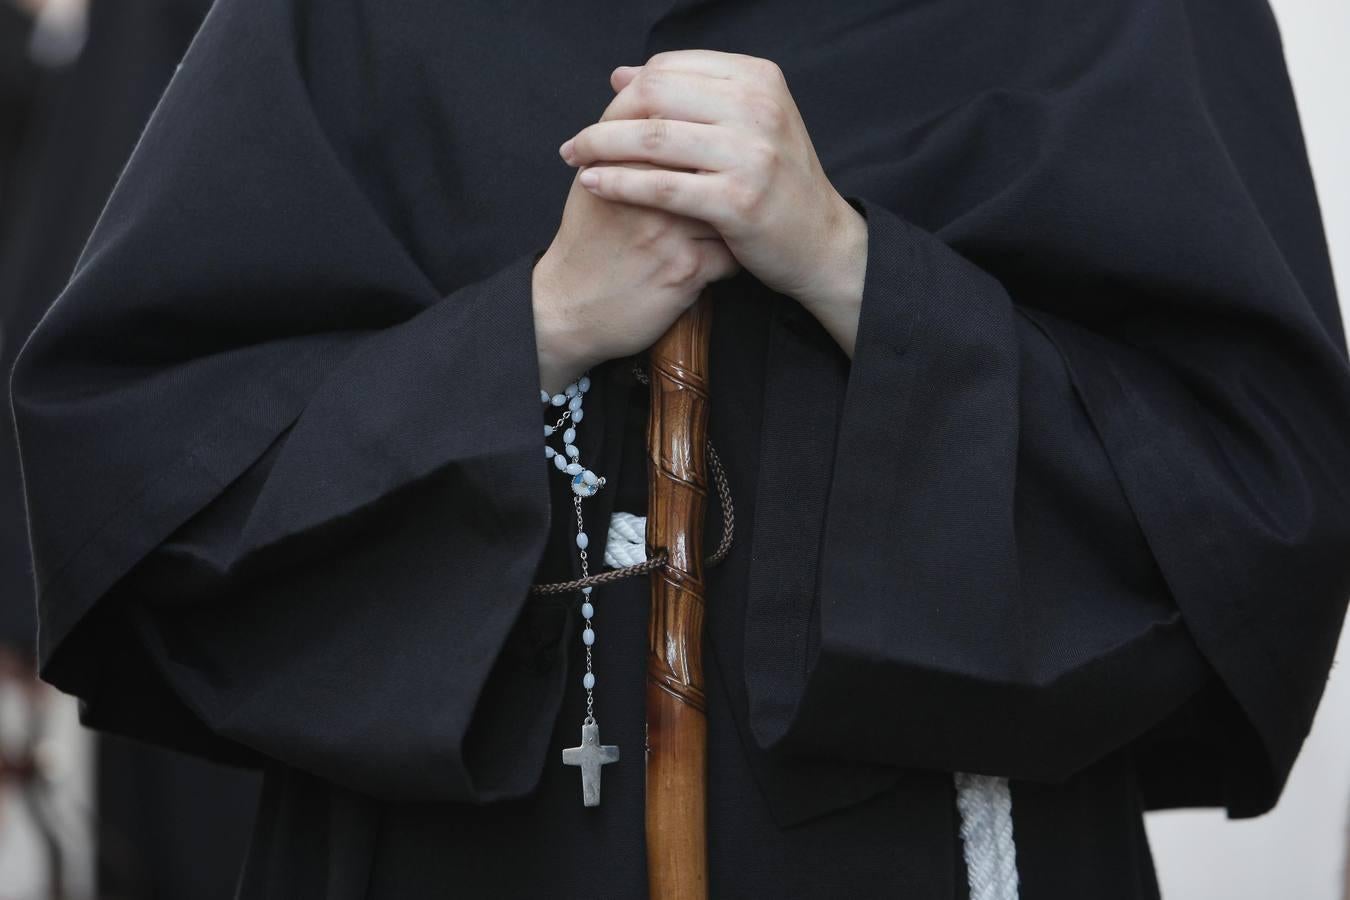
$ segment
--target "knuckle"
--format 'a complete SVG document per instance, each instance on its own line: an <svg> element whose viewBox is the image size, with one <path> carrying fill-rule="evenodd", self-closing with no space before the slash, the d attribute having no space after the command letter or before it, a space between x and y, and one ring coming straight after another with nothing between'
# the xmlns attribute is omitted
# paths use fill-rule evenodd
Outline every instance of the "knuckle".
<svg viewBox="0 0 1350 900"><path fill-rule="evenodd" d="M756 184L746 179L737 179L730 182L727 188L726 197L729 208L738 219L745 220L753 219L757 214L762 204L763 194Z"/></svg>
<svg viewBox="0 0 1350 900"><path fill-rule="evenodd" d="M676 246L665 259L665 278L673 285L685 285L695 280L700 273L702 262L701 255L697 248L691 242L685 241Z"/></svg>
<svg viewBox="0 0 1350 900"><path fill-rule="evenodd" d="M765 141L757 141L751 143L747 148L748 161L752 169L759 172L772 172L778 165L780 161L779 150L776 144Z"/></svg>
<svg viewBox="0 0 1350 900"><path fill-rule="evenodd" d="M672 53L669 51L661 51L650 56L646 61L644 65L644 70L655 70L668 68L672 62Z"/></svg>
<svg viewBox="0 0 1350 900"><path fill-rule="evenodd" d="M760 58L756 60L755 65L758 76L771 84L778 84L785 83L785 76L780 66L772 60Z"/></svg>
<svg viewBox="0 0 1350 900"><path fill-rule="evenodd" d="M641 127L640 134L640 143L642 148L648 150L656 150L665 145L669 137L669 123L662 119L647 119Z"/></svg>
<svg viewBox="0 0 1350 900"><path fill-rule="evenodd" d="M679 190L677 182L670 174L660 174L653 177L652 189L654 197L659 203L667 203L673 200L677 195Z"/></svg>
<svg viewBox="0 0 1350 900"><path fill-rule="evenodd" d="M662 242L670 232L671 224L666 216L649 215L643 217L634 227L633 231L635 240L640 247L649 248Z"/></svg>
<svg viewBox="0 0 1350 900"><path fill-rule="evenodd" d="M645 68L634 80L632 84L640 100L651 101L655 99L661 91L667 81L667 76L665 72L658 70L649 70Z"/></svg>

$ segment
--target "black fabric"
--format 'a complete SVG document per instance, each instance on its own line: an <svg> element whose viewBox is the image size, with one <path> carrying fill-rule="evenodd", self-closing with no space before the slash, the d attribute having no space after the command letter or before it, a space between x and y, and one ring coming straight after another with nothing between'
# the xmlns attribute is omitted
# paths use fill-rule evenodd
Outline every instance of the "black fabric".
<svg viewBox="0 0 1350 900"><path fill-rule="evenodd" d="M0 364L7 377L23 341L64 286L108 196L155 105L209 5L208 0L111 0L90 5L86 43L75 61L57 69L41 69L28 62L28 21L8 4L0 4L0 59L4 120L0 130L0 270ZM33 586L21 484L13 429L6 427L0 435L0 636L30 647L36 632Z"/></svg>
<svg viewBox="0 0 1350 900"><path fill-rule="evenodd" d="M701 46L771 57L783 67L829 177L868 219L867 281L852 362L802 308L743 275L716 286L712 431L732 476L742 534L709 583L710 828L714 896L964 896L950 772L1011 775L1024 898L1157 896L1140 817L1145 805L1205 804L1252 816L1273 806L1313 716L1350 592L1349 374L1318 215L1274 23L1265 4L1162 1L1056 5L741 2L503 7L454 17L440 5L219 0L159 109L65 292L17 360L11 385L38 571L44 675L88 700L90 722L266 766L267 787L240 896L641 896L645 882L640 794L645 585L638 581L596 591L602 733L625 757L605 770L603 806L582 810L576 773L557 764L583 715L575 601L529 600L528 583L571 574L569 494L543 460L529 274L554 231L571 176L554 148L604 109L609 68L662 49ZM643 397L619 360L597 368L582 449L614 481L586 509L597 536L610 510L641 504ZM103 636L117 626L139 637L141 652L126 659Z"/></svg>
<svg viewBox="0 0 1350 900"><path fill-rule="evenodd" d="M25 84L32 104L21 129L6 103L0 143L15 141L15 153L0 164L0 353L5 379L21 344L65 284L106 199L208 6L205 0L99 0L90 6L87 38L79 57L66 67L29 72ZM234 877L243 859L257 803L259 778L251 771L216 767L163 749L104 735L97 744L97 803L89 815L97 852L99 895L102 900L224 900L234 894ZM0 436L0 641L29 650L35 645L37 627L22 486L13 429L6 426ZM156 694L174 696L135 649L135 636L124 619L110 615L88 621L102 644L99 655L120 660L118 685L134 699L124 705L136 714L119 729L143 737L158 735L171 746L184 744L167 728L156 729ZM0 58L8 95L9 74L28 58L26 45L10 42L6 24ZM19 14L0 1L0 21Z"/></svg>
<svg viewBox="0 0 1350 900"><path fill-rule="evenodd" d="M163 900L228 898L234 895L235 874L245 855L250 823L255 817L259 791L256 776L233 769L217 768L191 757L103 734L98 744L98 879L100 900Z"/></svg>
<svg viewBox="0 0 1350 900"><path fill-rule="evenodd" d="M0 6L0 258L11 243L21 205L16 199L17 187L22 181L19 164L24 144L32 128L33 110L41 85L40 70L27 54L33 20L16 6L7 3ZM29 650L36 627L29 560L12 430L8 428L0 439L0 584L14 583L15 588L0 591L0 643ZM0 291L0 368L8 371L14 356L5 350L28 333L36 319L17 323L3 299L7 296Z"/></svg>

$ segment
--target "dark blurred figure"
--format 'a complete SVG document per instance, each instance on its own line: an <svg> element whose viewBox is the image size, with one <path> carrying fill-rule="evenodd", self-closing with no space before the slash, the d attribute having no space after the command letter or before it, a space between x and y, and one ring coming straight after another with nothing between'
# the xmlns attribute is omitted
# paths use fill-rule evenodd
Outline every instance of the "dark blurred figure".
<svg viewBox="0 0 1350 900"><path fill-rule="evenodd" d="M0 0L0 271L0 370L7 381L17 350L68 279L87 236L158 99L210 4L204 0L91 0L83 48L71 64L52 67L53 58L34 53L33 16L37 2ZM257 796L256 776L110 737L100 737L98 784L99 897L110 899L212 900L228 898L243 855ZM36 630L25 519L10 410L4 408L0 432L0 642L28 654Z"/></svg>

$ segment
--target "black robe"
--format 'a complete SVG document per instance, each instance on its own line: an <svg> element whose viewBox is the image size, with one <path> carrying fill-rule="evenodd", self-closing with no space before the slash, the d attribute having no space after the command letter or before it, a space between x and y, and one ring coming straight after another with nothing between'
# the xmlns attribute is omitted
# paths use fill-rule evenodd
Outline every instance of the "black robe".
<svg viewBox="0 0 1350 900"><path fill-rule="evenodd" d="M112 0L90 6L87 38L76 61L59 68L43 69L29 61L30 23L6 2L0 2L0 111L0 256L0 365L8 372L23 341L66 283L103 206L167 82L207 9L207 0ZM0 436L0 637L30 647L35 631L31 569L13 429L6 428Z"/></svg>
<svg viewBox="0 0 1350 900"><path fill-rule="evenodd" d="M802 308L744 274L716 286L711 434L729 468L740 534L730 558L708 576L711 879L714 897L965 897L950 773L961 770L1010 776L1023 898L1157 896L1141 819L1145 807L1204 803L1250 817L1274 805L1318 702L1350 591L1350 377L1313 189L1272 16L1263 2L1106 1L1088 4L706 2L477 4L218 0L145 134L68 288L19 355L11 385L37 567L44 675L85 699L91 724L266 768L263 799L241 897L642 897L641 738L645 584L597 589L597 717L624 759L605 769L602 806L584 810L576 771L559 763L582 717L576 600L529 599L529 583L568 575L569 494L544 459L530 293L530 266L552 238L571 177L555 147L605 108L610 68L667 48L708 47L767 57L782 65L828 175L869 221L867 279L852 362ZM594 534L614 508L642 512L641 391L615 360L600 367L581 434L584 457L614 481L586 506Z"/></svg>
<svg viewBox="0 0 1350 900"><path fill-rule="evenodd" d="M30 109L21 130L8 101L9 74L27 57L26 39L10 42L9 2L0 0L0 63L6 87L0 143L22 136L12 157L1 150L0 193L0 365L6 373L25 338L65 284L117 178L208 6L205 0L99 0L90 6L87 39L77 60L63 68L29 73ZM257 802L259 780L254 772L224 768L141 743L106 736L98 742L95 815L99 896L103 900L223 900L233 894L232 875L241 864ZM0 432L0 642L30 653L36 639L32 574L17 451L12 427Z"/></svg>

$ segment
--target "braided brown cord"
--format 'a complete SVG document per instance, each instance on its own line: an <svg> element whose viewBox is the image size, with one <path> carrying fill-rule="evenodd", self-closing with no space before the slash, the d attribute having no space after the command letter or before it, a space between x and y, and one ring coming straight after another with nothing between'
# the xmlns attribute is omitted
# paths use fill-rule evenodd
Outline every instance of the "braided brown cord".
<svg viewBox="0 0 1350 900"><path fill-rule="evenodd" d="M719 502L723 515L722 534L717 548L706 560L707 566L714 566L722 562L730 551L734 538L735 524L734 507L727 477L718 455L710 440L706 444L706 455L716 486Z"/></svg>
<svg viewBox="0 0 1350 900"><path fill-rule="evenodd" d="M530 595L555 595L579 590L583 588L613 583L629 577L646 574L666 564L667 557L663 550L657 556L636 564L595 574L575 580L532 585L529 591ZM723 520L721 535L717 549L704 560L708 566L715 566L725 559L733 545L735 525L734 507L728 480L723 466L710 440L705 445L709 467L715 483ZM648 384L648 376L640 366L634 366L633 373L640 383Z"/></svg>
<svg viewBox="0 0 1350 900"><path fill-rule="evenodd" d="M530 595L549 595L565 593L579 590L584 587L613 583L628 577L644 574L666 565L667 555L663 552L655 557L630 566L594 574L583 578L570 581L531 585Z"/></svg>

